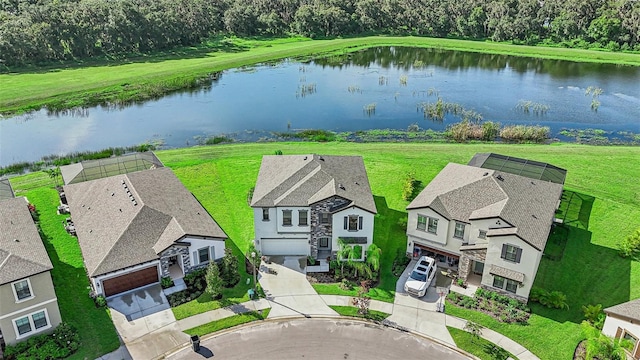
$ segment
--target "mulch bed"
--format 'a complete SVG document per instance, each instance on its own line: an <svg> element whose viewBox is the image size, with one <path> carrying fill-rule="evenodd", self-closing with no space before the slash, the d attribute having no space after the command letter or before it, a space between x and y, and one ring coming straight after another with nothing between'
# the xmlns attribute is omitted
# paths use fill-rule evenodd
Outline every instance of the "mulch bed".
<svg viewBox="0 0 640 360"><path fill-rule="evenodd" d="M307 273L307 280L311 283L336 283L334 276L330 273Z"/></svg>
<svg viewBox="0 0 640 360"><path fill-rule="evenodd" d="M586 340L582 340L577 346L574 352L574 356L573 357L574 360L585 360L586 356Z"/></svg>

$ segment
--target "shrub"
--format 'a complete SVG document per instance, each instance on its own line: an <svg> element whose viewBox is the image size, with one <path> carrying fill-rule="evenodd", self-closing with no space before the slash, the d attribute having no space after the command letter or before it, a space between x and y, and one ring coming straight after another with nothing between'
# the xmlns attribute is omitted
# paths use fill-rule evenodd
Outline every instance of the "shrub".
<svg viewBox="0 0 640 360"><path fill-rule="evenodd" d="M566 301L566 295L559 291L553 291L549 292L543 290L539 297L539 303L544 306L549 308L564 309L568 309L568 305Z"/></svg>
<svg viewBox="0 0 640 360"><path fill-rule="evenodd" d="M624 258L634 256L640 252L640 228L632 234L627 236L619 245L619 254Z"/></svg>
<svg viewBox="0 0 640 360"><path fill-rule="evenodd" d="M602 308L602 304L598 304L596 305L587 305L582 307L583 312L586 320L592 325L601 330L605 318L605 314Z"/></svg>
<svg viewBox="0 0 640 360"><path fill-rule="evenodd" d="M316 259L311 256L308 256L307 259L308 264L311 264L309 265L314 266L316 261Z"/></svg>
<svg viewBox="0 0 640 360"><path fill-rule="evenodd" d="M161 280L161 287L164 289L171 287L174 285L173 280L169 277L162 277Z"/></svg>
<svg viewBox="0 0 640 360"><path fill-rule="evenodd" d="M106 298L102 295L99 295L94 298L94 301L97 307L105 307L107 304Z"/></svg>
<svg viewBox="0 0 640 360"><path fill-rule="evenodd" d="M344 278L343 278L340 284L340 288L345 291L352 290L353 287L351 283L348 279Z"/></svg>
<svg viewBox="0 0 640 360"><path fill-rule="evenodd" d="M44 360L63 359L68 357L79 349L79 337L76 330L70 325L66 323L61 323L52 334L44 334L32 337L25 341L12 346L7 346L4 354L7 360L27 359L40 360Z"/></svg>
<svg viewBox="0 0 640 360"><path fill-rule="evenodd" d="M235 286L239 282L241 278L238 268L238 259L233 253L232 248L225 248L225 254L220 264L220 275L223 281L223 286L229 288Z"/></svg>
<svg viewBox="0 0 640 360"><path fill-rule="evenodd" d="M405 181L403 186L402 197L404 200L409 201L413 200L417 194L417 188L420 182L415 178L415 173L411 172L406 175Z"/></svg>

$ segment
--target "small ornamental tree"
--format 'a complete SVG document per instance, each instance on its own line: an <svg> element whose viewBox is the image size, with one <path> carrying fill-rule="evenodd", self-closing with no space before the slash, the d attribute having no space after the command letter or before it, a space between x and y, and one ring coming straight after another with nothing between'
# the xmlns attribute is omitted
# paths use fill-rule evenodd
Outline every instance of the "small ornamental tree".
<svg viewBox="0 0 640 360"><path fill-rule="evenodd" d="M368 315L371 298L366 295L369 290L368 283L363 281L359 290L358 291L358 295L352 299L352 304L358 308L358 314L364 316Z"/></svg>
<svg viewBox="0 0 640 360"><path fill-rule="evenodd" d="M474 342L474 340L479 338L482 333L482 326L476 323L468 320L464 327L464 330L468 332L472 335L472 342Z"/></svg>
<svg viewBox="0 0 640 360"><path fill-rule="evenodd" d="M223 280L225 287L229 288L235 286L240 280L240 276L238 268L238 259L233 253L232 249L226 247L225 254L222 260L220 268L220 274Z"/></svg>
<svg viewBox="0 0 640 360"><path fill-rule="evenodd" d="M222 295L222 291L224 283L217 265L213 260L208 266L207 271L205 275L206 282L207 284L206 288L206 292L210 294L213 299L219 299Z"/></svg>

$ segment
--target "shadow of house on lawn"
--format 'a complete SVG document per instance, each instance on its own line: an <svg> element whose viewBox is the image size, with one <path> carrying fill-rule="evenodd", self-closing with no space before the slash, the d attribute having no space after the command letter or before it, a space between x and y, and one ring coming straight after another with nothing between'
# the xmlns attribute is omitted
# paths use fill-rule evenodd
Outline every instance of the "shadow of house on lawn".
<svg viewBox="0 0 640 360"><path fill-rule="evenodd" d="M562 228L566 229L566 239L562 250L563 254L559 260L545 255L541 260L534 286L543 288L550 291L555 290L563 292L567 297L568 310L550 309L535 303L530 305L533 313L560 322L567 322L580 323L584 318L581 306L588 305L602 304L604 308L624 302L629 301L631 268L631 260L620 257L617 250L595 244L592 240L593 235L589 228L591 213L595 199L591 196L569 191L564 191L559 214L563 220ZM553 244L548 243L545 253Z"/></svg>
<svg viewBox="0 0 640 360"><path fill-rule="evenodd" d="M385 293L385 295L392 299L395 292L396 284L398 278L393 275L392 270L394 259L399 254L403 257L406 251L406 227L401 224L401 219L408 217L406 212L392 209L389 208L385 198L380 196L374 196L374 199L378 213L375 218L374 231L374 243L382 249L381 259L380 282L376 290Z"/></svg>

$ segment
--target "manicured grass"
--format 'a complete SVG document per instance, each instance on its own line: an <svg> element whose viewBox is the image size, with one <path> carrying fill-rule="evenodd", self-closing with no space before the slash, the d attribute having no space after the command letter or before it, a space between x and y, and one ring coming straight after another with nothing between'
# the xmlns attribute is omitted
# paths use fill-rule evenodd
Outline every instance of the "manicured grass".
<svg viewBox="0 0 640 360"><path fill-rule="evenodd" d="M466 331L451 327L447 327L457 347L478 357L483 360L495 360L495 357L491 355L487 350L494 345L494 344L489 341L482 338L474 338L473 335ZM517 357L507 352L511 359L517 360ZM499 349L504 351L504 349L500 348Z"/></svg>
<svg viewBox="0 0 640 360"><path fill-rule="evenodd" d="M563 256L560 261L542 260L535 285L551 290L561 290L568 296L569 310L551 310L535 305L528 326L502 324L483 314L449 306L448 312L474 321L502 333L520 343L542 359L570 359L580 337L581 305L602 303L605 307L640 297L640 262L619 258L616 251L618 241L640 226L640 187L636 181L640 176L640 168L633 165L640 156L640 147L592 147L574 144L544 145L369 143L298 143L240 144L170 150L158 152L160 159L173 169L189 189L193 191L241 250L246 250L253 236L252 212L246 201L248 191L254 185L262 155L281 150L285 154L319 153L363 156L379 212L376 221L374 242L383 249L383 278L377 290L391 300L396 279L389 273L396 252L405 250L406 239L396 220L405 215L408 202L401 199L403 180L408 171L414 171L417 179L426 185L448 162L467 163L476 152L493 152L547 162L568 170L566 187L583 197L578 210L574 204L566 212L575 214ZM334 285L315 285L319 292L346 295L357 294L341 292Z"/></svg>
<svg viewBox="0 0 640 360"><path fill-rule="evenodd" d="M207 323L184 331L189 335L196 335L201 336L212 333L239 325L255 321L267 319L270 309L268 308L263 310L259 313L254 311L232 316L219 320Z"/></svg>
<svg viewBox="0 0 640 360"><path fill-rule="evenodd" d="M385 319L391 315L386 313L374 310L369 310L368 314L364 316L358 313L358 308L351 306L336 306L330 305L328 306L342 316L346 316L364 318L377 321L381 321Z"/></svg>
<svg viewBox="0 0 640 360"><path fill-rule="evenodd" d="M77 328L81 343L79 350L69 359L93 359L118 348L120 344L115 328L105 307L98 309L88 295L89 282L84 268L80 248L76 238L67 234L61 222L69 215L57 215L56 208L59 203L57 191L52 188L52 182L45 173L36 173L25 176L12 179L11 182L17 196L26 196L35 206L40 215L40 224L44 238L44 243L53 265L51 273L55 288L62 319ZM40 187L34 188L37 183Z"/></svg>
<svg viewBox="0 0 640 360"><path fill-rule="evenodd" d="M219 43L212 42L209 46L182 50L173 55L150 56L119 63L90 64L57 69L46 69L34 72L30 70L23 73L0 74L0 108L1 113L18 113L45 106L61 109L89 105L102 102L117 102L147 99L193 85L193 79L205 76L216 71L290 57L307 56L334 52L343 53L375 46L397 46L428 47L455 50L589 62L600 62L640 66L640 55L635 54L517 45L476 41L419 37L396 37L374 36L368 37L327 40L312 40L301 38L258 40L235 39L233 44L221 47L232 48L228 52L222 51Z"/></svg>

